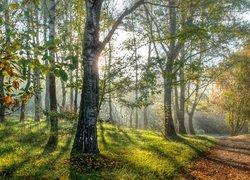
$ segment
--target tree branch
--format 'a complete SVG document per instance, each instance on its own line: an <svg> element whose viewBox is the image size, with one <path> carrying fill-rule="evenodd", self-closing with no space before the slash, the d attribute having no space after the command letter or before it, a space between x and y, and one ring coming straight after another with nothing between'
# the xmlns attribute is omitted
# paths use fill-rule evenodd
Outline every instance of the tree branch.
<svg viewBox="0 0 250 180"><path fill-rule="evenodd" d="M140 0L137 2L131 7L127 9L120 15L106 37L104 38L103 42L100 43L99 50L102 51L105 46L110 40L112 37L114 33L118 27L122 22L122 21L124 18L132 13L139 7L146 2L144 1L146 0Z"/></svg>
<svg viewBox="0 0 250 180"><path fill-rule="evenodd" d="M155 6L163 7L168 8L179 8L179 6L172 6L161 4L149 2L144 2L144 4L149 4Z"/></svg>

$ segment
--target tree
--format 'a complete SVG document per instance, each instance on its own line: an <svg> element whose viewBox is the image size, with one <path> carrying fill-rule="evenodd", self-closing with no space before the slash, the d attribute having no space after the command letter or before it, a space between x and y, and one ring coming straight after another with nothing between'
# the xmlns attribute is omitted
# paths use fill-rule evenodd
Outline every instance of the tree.
<svg viewBox="0 0 250 180"><path fill-rule="evenodd" d="M239 134L243 128L245 124L249 123L250 115L250 84L249 80L250 74L250 60L249 62L250 55L249 46L245 46L243 50L236 54L231 56L228 60L226 64L229 68L221 74L217 81L217 85L221 92L220 97L221 97L217 103L226 113L225 119L229 126L231 130L231 135L234 136ZM222 64L222 69L224 69L223 66Z"/></svg>
<svg viewBox="0 0 250 180"><path fill-rule="evenodd" d="M0 73L0 122L3 122L5 118L5 106L4 104L5 100L4 96L5 98L4 89L4 78L3 71L1 68ZM10 42L10 34L9 30L10 32L9 23L9 5L8 0L6 0L4 1L5 11L4 15L5 21L4 19L5 31L5 44L11 43Z"/></svg>
<svg viewBox="0 0 250 180"><path fill-rule="evenodd" d="M56 83L55 79L56 79L53 69L51 69L49 75L49 87L50 107L50 136L45 149L51 151L55 150L57 146L58 142L58 120L56 115L57 111L57 104L56 87ZM54 53L55 45L55 17L56 17L55 13L56 9L56 5L55 0L50 0L48 1L49 15L49 41L52 42L53 46L50 47L49 51L50 61L52 65L52 68L55 62L55 51Z"/></svg>
<svg viewBox="0 0 250 180"><path fill-rule="evenodd" d="M75 137L73 147L71 154L74 155L81 153L91 153L96 154L100 151L98 150L97 137L97 131L96 127L97 119L97 114L99 99L98 92L99 94L99 88L98 59L106 44L109 42L115 31L125 17L130 14L141 5L144 3L144 0L140 0L136 3L130 8L125 10L117 20L108 34L101 43L99 39L100 25L100 19L101 11L103 0L95 0L93 1L89 0L85 0L86 10L86 19L84 35L83 44L83 61L84 69L83 86L81 98L81 103L80 107L79 120Z"/></svg>

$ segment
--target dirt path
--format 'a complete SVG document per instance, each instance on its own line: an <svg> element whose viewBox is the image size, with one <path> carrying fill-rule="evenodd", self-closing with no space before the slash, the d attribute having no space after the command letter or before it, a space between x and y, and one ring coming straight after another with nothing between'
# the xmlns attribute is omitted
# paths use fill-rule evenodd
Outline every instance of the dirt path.
<svg viewBox="0 0 250 180"><path fill-rule="evenodd" d="M194 178L191 179L198 179L221 180L250 180L250 135L241 135L241 136L222 138L220 138L215 147L204 157L199 158L194 164L194 165L191 169L190 175Z"/></svg>

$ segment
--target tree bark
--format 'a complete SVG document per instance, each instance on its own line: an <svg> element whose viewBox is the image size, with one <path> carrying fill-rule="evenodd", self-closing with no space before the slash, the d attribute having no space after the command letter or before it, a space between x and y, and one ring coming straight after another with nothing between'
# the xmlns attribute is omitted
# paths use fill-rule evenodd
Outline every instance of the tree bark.
<svg viewBox="0 0 250 180"><path fill-rule="evenodd" d="M41 86L40 73L40 69L36 68L34 71L34 86L36 90L35 97L35 116L34 120L37 122L39 122L42 116L41 111L42 104L41 99ZM33 40L35 45L39 46L39 28L37 24L36 25L36 36ZM37 23L39 19L38 15L38 11L36 9L35 19L36 17L36 21ZM37 55L35 55L37 59L38 59Z"/></svg>
<svg viewBox="0 0 250 180"><path fill-rule="evenodd" d="M56 80L55 75L52 70L51 70L49 74L49 87L50 107L50 136L46 146L45 149L46 150L52 151L56 149L58 142L58 120L56 115L57 111L57 106L56 87ZM49 0L48 6L49 10L49 39L50 41L54 41L55 37L55 15L56 7L55 0ZM51 64L55 63L55 53L53 48L52 47L49 51L49 55L51 59Z"/></svg>
<svg viewBox="0 0 250 180"><path fill-rule="evenodd" d="M99 89L98 59L102 51L107 43L109 42L118 26L120 25L124 17L130 14L144 2L144 0L140 0L136 3L130 8L125 10L116 21L108 34L104 39L102 43L99 42L100 18L101 11L103 0L85 0L86 12L86 18L84 35L83 44L83 63L84 69L83 86L82 91L80 108L78 125L77 130L74 141L73 148L71 152L71 156L83 153L89 153L96 154L100 151L98 150L97 135L97 130L96 125L97 121L99 97L98 93Z"/></svg>
<svg viewBox="0 0 250 180"><path fill-rule="evenodd" d="M60 78L62 90L62 94L63 98L62 96L61 110L63 112L65 112L66 108L66 103L67 93L65 85L65 82L61 79Z"/></svg>
<svg viewBox="0 0 250 180"><path fill-rule="evenodd" d="M28 62L27 78L27 82L25 88L24 88L26 92L30 87L31 81L31 76L30 59L30 53L29 49L26 49L27 60ZM26 100L22 100L21 104L20 115L20 122L23 122L25 119L26 104ZM31 24L30 23L30 13L27 17L26 21L27 25L27 31L31 30L30 29ZM31 14L32 12L32 10L29 3L27 9ZM27 37L26 41L26 45L28 48L29 44L29 37Z"/></svg>
<svg viewBox="0 0 250 180"><path fill-rule="evenodd" d="M195 131L193 125L193 118L194 112L192 112L188 114L188 122L190 134L195 135Z"/></svg>
<svg viewBox="0 0 250 180"><path fill-rule="evenodd" d="M167 137L171 137L176 136L175 127L174 128L174 123L172 115L172 102L171 98L172 94L172 86L171 88L172 80L169 78L164 80L164 112L165 116L164 120L165 136Z"/></svg>
<svg viewBox="0 0 250 180"><path fill-rule="evenodd" d="M77 107L78 101L78 87L75 87L75 91L74 104L74 112L77 113L78 105ZM77 62L76 77L76 83L78 79L79 70L79 68L78 64L80 63ZM79 57L78 51L77 53L77 57Z"/></svg>
<svg viewBox="0 0 250 180"><path fill-rule="evenodd" d="M169 6L171 6L169 12L170 33L170 37L172 37L170 41L169 50L167 58L167 64L166 62L165 72L163 72L164 86L164 106L165 120L164 124L165 130L165 136L168 137L172 137L176 136L176 135L173 118L172 115L172 102L171 98L172 96L173 76L173 71L174 61L176 57L177 54L176 49L176 41L174 38L174 36L176 32L176 11L174 7L175 5L175 1L173 0L169 0Z"/></svg>
<svg viewBox="0 0 250 180"><path fill-rule="evenodd" d="M98 59L100 54L99 47L99 25L101 9L103 0L97 1L85 0L87 17L86 18L83 46L83 60L84 70L83 85L81 99L79 119L76 135L74 141L73 148L71 154L76 155L80 153L91 153L95 154L99 153L97 141L97 130L96 126L97 118L97 110L99 101L98 88L99 79L98 64Z"/></svg>
<svg viewBox="0 0 250 180"><path fill-rule="evenodd" d="M187 134L185 127L185 80L184 67L181 67L179 77L180 75L180 106L178 119L179 121L179 133L182 134ZM184 59L184 55L182 55L182 59ZM183 60L181 61L186 61L184 60ZM184 53L183 51L182 53Z"/></svg>
<svg viewBox="0 0 250 180"><path fill-rule="evenodd" d="M0 71L0 123L3 122L4 122L5 118L5 101L4 84L4 76L2 74L2 68ZM9 12L8 8L6 8L4 15L4 19L5 33L6 43L7 45L10 41L9 32L10 29L9 28ZM4 3L5 7L7 7L9 6L9 4L8 0L5 0Z"/></svg>
<svg viewBox="0 0 250 180"><path fill-rule="evenodd" d="M48 32L47 23L48 19L46 18L48 18L47 13L48 15L48 8L47 4L48 6L47 0L43 0L43 25L44 23L43 30L43 39L45 44L47 41L47 33L48 35L47 30ZM49 75L46 75L45 82L45 100L44 98L45 105L44 103L45 107L45 111L48 112L50 108L50 104L49 91ZM48 51L46 49L45 51L45 55L48 55ZM48 65L48 60L45 60L45 65ZM49 119L49 116L46 116L46 121L50 120Z"/></svg>

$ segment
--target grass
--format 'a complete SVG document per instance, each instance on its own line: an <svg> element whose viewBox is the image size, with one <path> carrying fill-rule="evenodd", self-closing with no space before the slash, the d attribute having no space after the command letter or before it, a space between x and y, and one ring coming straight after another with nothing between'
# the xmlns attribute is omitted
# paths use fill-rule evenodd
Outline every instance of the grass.
<svg viewBox="0 0 250 180"><path fill-rule="evenodd" d="M0 177L31 177L53 179L57 178L70 179L98 179L102 178L107 179L156 179L177 178L189 168L190 164L194 158L207 151L213 146L215 139L207 136L179 136L179 140L175 142L170 142L163 139L161 135L153 131L137 130L125 128L120 128L107 124L98 124L98 134L99 148L101 153L100 157L91 158L84 156L79 158L83 164L77 164L78 162L70 163L69 156L73 141L73 133L70 123L60 120L59 143L58 148L52 154L47 154L43 152L45 146L48 138L48 127L47 122L42 122L38 123L27 121L25 125L12 118L5 123L0 125Z"/></svg>

